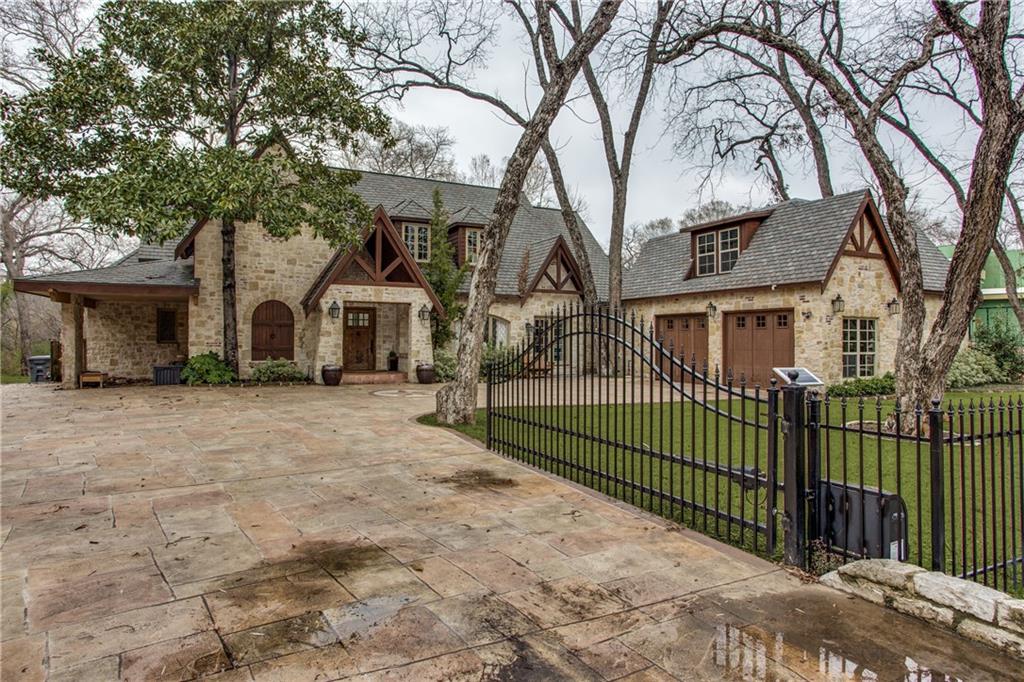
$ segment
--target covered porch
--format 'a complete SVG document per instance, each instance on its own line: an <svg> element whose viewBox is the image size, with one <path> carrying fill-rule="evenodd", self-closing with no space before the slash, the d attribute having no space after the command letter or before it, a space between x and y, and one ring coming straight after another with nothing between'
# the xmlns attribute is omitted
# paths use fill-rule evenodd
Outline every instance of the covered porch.
<svg viewBox="0 0 1024 682"><path fill-rule="evenodd" d="M198 291L198 283L192 279L190 262L154 261L121 264L105 268L19 279L13 284L16 292L44 296L61 304L61 383L66 388L79 388L83 382L140 381L153 379L155 367L184 363L188 355L188 299Z"/></svg>

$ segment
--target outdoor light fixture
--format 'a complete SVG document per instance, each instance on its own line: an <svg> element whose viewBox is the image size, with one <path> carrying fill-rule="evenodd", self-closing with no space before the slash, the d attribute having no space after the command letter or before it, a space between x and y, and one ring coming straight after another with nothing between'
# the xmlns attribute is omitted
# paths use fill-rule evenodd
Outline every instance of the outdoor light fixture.
<svg viewBox="0 0 1024 682"><path fill-rule="evenodd" d="M430 316L431 312L427 305L423 305L418 313L419 319L424 322L428 322L430 320Z"/></svg>
<svg viewBox="0 0 1024 682"><path fill-rule="evenodd" d="M891 301L886 304L887 309L890 315L895 315L899 314L900 310L900 306L899 302L895 297Z"/></svg>
<svg viewBox="0 0 1024 682"><path fill-rule="evenodd" d="M717 314L717 307L714 303L709 301L707 308L707 314L708 318L714 320Z"/></svg>
<svg viewBox="0 0 1024 682"><path fill-rule="evenodd" d="M525 325L525 330L527 337L532 337L534 329L534 325L530 322L526 322Z"/></svg>
<svg viewBox="0 0 1024 682"><path fill-rule="evenodd" d="M837 294L835 298L832 301L832 309L835 314L838 314L843 312L845 308L845 302L840 294Z"/></svg>
<svg viewBox="0 0 1024 682"><path fill-rule="evenodd" d="M328 313L332 319L337 319L340 317L341 309L337 301L333 301L328 308Z"/></svg>

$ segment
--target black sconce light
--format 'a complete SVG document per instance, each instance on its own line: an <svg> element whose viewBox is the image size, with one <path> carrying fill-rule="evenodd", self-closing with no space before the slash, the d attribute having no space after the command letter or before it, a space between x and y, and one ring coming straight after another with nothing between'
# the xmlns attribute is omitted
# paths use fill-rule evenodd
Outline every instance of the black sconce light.
<svg viewBox="0 0 1024 682"><path fill-rule="evenodd" d="M423 305L419 311L418 314L419 319L424 322L428 322L430 320L430 316L431 312L427 305Z"/></svg>
<svg viewBox="0 0 1024 682"><path fill-rule="evenodd" d="M717 313L717 307L714 303L709 301L707 308L707 314L708 318L712 320L716 319Z"/></svg>
<svg viewBox="0 0 1024 682"><path fill-rule="evenodd" d="M843 312L845 308L845 302L840 294L837 294L835 298L832 301L832 309L835 314L838 314Z"/></svg>
<svg viewBox="0 0 1024 682"><path fill-rule="evenodd" d="M900 305L899 301L895 297L891 301L886 304L887 309L890 315L896 316L900 311Z"/></svg>
<svg viewBox="0 0 1024 682"><path fill-rule="evenodd" d="M533 336L534 329L534 325L530 322L525 322L525 331L528 338Z"/></svg>
<svg viewBox="0 0 1024 682"><path fill-rule="evenodd" d="M332 319L338 319L340 316L341 308L337 301L333 301L328 308L328 313Z"/></svg>

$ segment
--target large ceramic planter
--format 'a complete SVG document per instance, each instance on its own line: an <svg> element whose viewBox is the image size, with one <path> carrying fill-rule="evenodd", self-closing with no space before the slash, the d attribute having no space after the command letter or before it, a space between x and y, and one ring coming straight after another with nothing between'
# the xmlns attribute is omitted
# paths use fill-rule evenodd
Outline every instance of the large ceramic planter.
<svg viewBox="0 0 1024 682"><path fill-rule="evenodd" d="M435 380L435 370L433 364L423 363L416 366L416 373L419 383L424 384L432 384Z"/></svg>
<svg viewBox="0 0 1024 682"><path fill-rule="evenodd" d="M322 366L321 373L323 383L328 386L337 386L340 384L342 377L342 367L337 365L326 364Z"/></svg>

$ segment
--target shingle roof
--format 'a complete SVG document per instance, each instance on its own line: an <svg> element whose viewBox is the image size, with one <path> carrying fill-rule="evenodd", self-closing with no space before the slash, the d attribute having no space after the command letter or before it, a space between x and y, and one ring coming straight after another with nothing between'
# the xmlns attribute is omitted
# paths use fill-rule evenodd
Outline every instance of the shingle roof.
<svg viewBox="0 0 1024 682"><path fill-rule="evenodd" d="M866 191L862 190L813 201L791 200L772 207L771 213L757 229L749 245L740 256L733 270L725 274L685 279L691 263L691 236L689 232L675 233L650 240L642 249L635 265L625 276L623 298L632 299L811 282L823 282L865 197ZM922 232L918 237L925 276L925 290L942 290L948 265L939 251Z"/></svg>
<svg viewBox="0 0 1024 682"><path fill-rule="evenodd" d="M497 188L361 171L361 178L355 188L369 206L384 205L387 209L410 201L422 207L431 206L434 187L440 189L445 208L456 222L486 222L492 212L498 192ZM524 253L528 247L531 253L531 261L544 258L548 252L537 253L538 242L562 235L571 246L571 240L559 209L532 207L524 198L508 234L497 277L496 295L518 296L518 275ZM599 295L606 296L608 284L608 269L607 256L584 222L579 218ZM468 290L468 278L463 287Z"/></svg>
<svg viewBox="0 0 1024 682"><path fill-rule="evenodd" d="M193 259L177 260L166 259L140 262L126 262L102 268L54 274L48 274L22 278L27 281L64 283L169 286L198 286L198 281L194 278ZM173 259L173 247L171 247L171 256Z"/></svg>
<svg viewBox="0 0 1024 682"><path fill-rule="evenodd" d="M176 243L172 241L163 244L147 243L143 243L117 261L114 265L144 262L149 261L173 259Z"/></svg>

